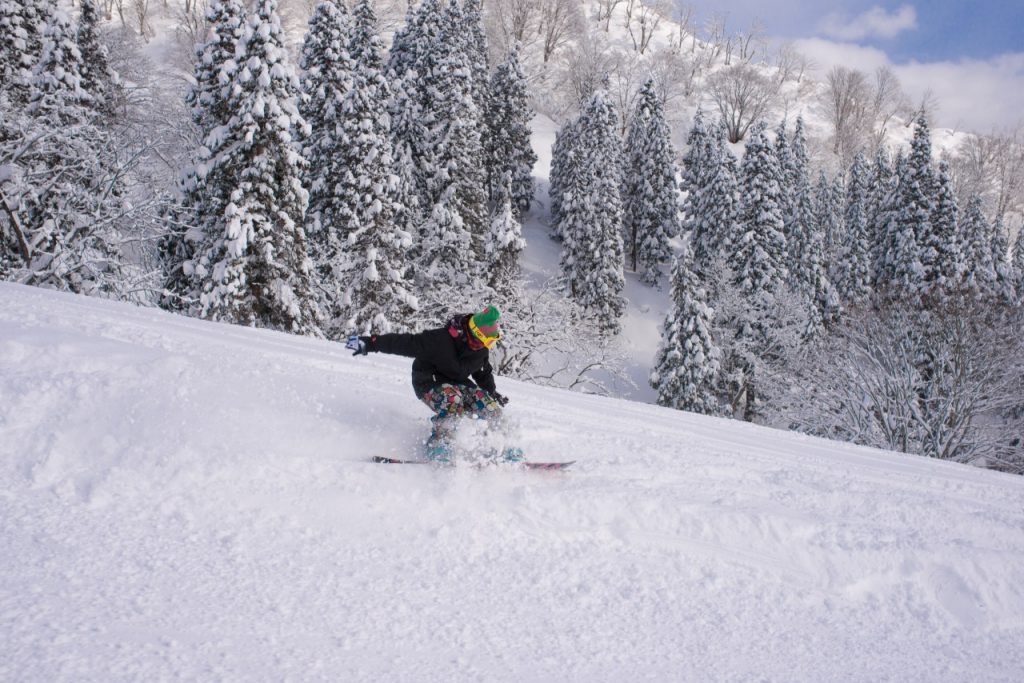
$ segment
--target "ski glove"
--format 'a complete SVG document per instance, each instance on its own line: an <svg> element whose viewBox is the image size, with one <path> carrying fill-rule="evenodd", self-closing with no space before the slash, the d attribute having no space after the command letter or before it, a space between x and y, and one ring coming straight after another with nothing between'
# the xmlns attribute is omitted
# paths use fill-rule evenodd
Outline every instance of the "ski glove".
<svg viewBox="0 0 1024 683"><path fill-rule="evenodd" d="M503 407L507 405L509 401L507 397L495 391L496 392L491 392L491 396Z"/></svg>
<svg viewBox="0 0 1024 683"><path fill-rule="evenodd" d="M358 336L354 335L349 337L346 344L346 348L353 350L353 355L367 355L368 352L366 342L361 340Z"/></svg>

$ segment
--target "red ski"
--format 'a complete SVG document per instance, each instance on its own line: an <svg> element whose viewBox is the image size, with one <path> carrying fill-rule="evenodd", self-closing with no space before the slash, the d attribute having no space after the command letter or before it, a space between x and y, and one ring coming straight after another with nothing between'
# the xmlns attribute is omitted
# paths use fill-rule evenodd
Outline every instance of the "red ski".
<svg viewBox="0 0 1024 683"><path fill-rule="evenodd" d="M558 462L530 462L523 461L515 463L496 463L498 464L521 465L528 469L541 470L562 470L567 468L572 465L576 461ZM414 460L393 458L384 456L373 456L372 461L377 463L394 464L411 464L445 466L449 464L428 460Z"/></svg>

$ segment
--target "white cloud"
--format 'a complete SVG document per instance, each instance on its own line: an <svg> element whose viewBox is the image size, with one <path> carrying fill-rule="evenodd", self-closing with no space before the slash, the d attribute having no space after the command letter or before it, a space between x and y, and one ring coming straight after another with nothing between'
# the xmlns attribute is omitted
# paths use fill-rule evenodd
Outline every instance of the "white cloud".
<svg viewBox="0 0 1024 683"><path fill-rule="evenodd" d="M837 42L816 38L796 40L794 44L797 50L813 60L822 72L826 72L835 66L843 66L859 69L863 71L871 71L880 66L892 64L885 52L879 49L845 42Z"/></svg>
<svg viewBox="0 0 1024 683"><path fill-rule="evenodd" d="M893 38L902 32L917 29L917 16L915 8L910 5L904 5L891 13L877 6L852 19L840 13L831 13L822 20L819 28L825 36L843 41L853 41L874 38Z"/></svg>
<svg viewBox="0 0 1024 683"><path fill-rule="evenodd" d="M965 59L954 61L895 64L879 49L847 43L816 39L795 41L796 48L814 61L819 68L818 78L835 66L854 68L870 73L879 66L889 65L899 78L905 91L914 100L919 100L926 91L931 90L937 98L939 106L934 123L942 127L986 133L994 128L1015 126L1024 120L1024 52L1006 54L986 60Z"/></svg>
<svg viewBox="0 0 1024 683"><path fill-rule="evenodd" d="M927 89L931 89L937 97L939 104L936 120L945 126L979 132L987 132L993 128L1013 126L1024 121L1024 53L1010 53L987 60L961 60L956 62L914 63L895 65L894 69L909 94L919 96Z"/></svg>

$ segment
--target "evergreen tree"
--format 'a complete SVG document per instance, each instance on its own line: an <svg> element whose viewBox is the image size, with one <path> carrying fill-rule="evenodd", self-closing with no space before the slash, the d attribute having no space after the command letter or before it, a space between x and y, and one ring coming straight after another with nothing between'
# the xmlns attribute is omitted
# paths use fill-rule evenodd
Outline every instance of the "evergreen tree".
<svg viewBox="0 0 1024 683"><path fill-rule="evenodd" d="M625 231L634 272L641 268L641 281L652 285L656 283L659 275L659 265L671 256L668 240L679 233L678 204L678 188L670 132L652 80L648 80L640 93L636 108L631 118L627 140L627 163L624 187L624 209Z"/></svg>
<svg viewBox="0 0 1024 683"><path fill-rule="evenodd" d="M774 310L786 287L788 276L786 266L788 255L782 207L779 162L761 124L753 129L747 143L740 169L740 183L744 190L739 202L737 238L727 262L732 281L730 291L744 302L743 307L728 313L729 317L722 322L726 331L720 334L728 339L729 346L724 348L724 389L734 415L751 421L758 413L761 402L761 353L767 353L772 330Z"/></svg>
<svg viewBox="0 0 1024 683"><path fill-rule="evenodd" d="M1018 305L1024 305L1024 225L1018 231L1013 251L1012 268Z"/></svg>
<svg viewBox="0 0 1024 683"><path fill-rule="evenodd" d="M674 264L672 274L672 307L662 327L662 338L649 381L658 394L659 405L706 414L717 414L719 410L715 389L717 384L721 353L712 336L714 312L708 305L707 292L700 284L699 278L692 268L692 255L687 247Z"/></svg>
<svg viewBox="0 0 1024 683"><path fill-rule="evenodd" d="M707 285L713 301L717 295L724 273L718 272L742 234L737 218L739 196L737 184L738 162L727 145L725 129L719 125L712 133L712 173L695 203L695 219L692 223L691 234L694 256L694 269Z"/></svg>
<svg viewBox="0 0 1024 683"><path fill-rule="evenodd" d="M552 237L561 240L563 237L560 231L562 223L562 198L564 188L570 184L570 180L576 171L578 154L578 134L577 127L578 119L572 119L564 124L556 134L552 149L552 159L549 177L549 195Z"/></svg>
<svg viewBox="0 0 1024 683"><path fill-rule="evenodd" d="M922 254L932 258L921 249L918 236L930 232L930 205L923 194L921 185L915 181L915 175L906 158L901 155L897 160L895 176L897 181L894 193L887 208L889 219L885 253L884 282L892 296L916 298L924 288L925 267L921 260Z"/></svg>
<svg viewBox="0 0 1024 683"><path fill-rule="evenodd" d="M941 161L935 181L936 194L930 220L931 232L929 236L929 252L935 256L932 265L931 281L933 288L941 292L947 292L958 287L961 279L962 257L957 225L958 219L958 207L954 194L949 172L949 167L947 161Z"/></svg>
<svg viewBox="0 0 1024 683"><path fill-rule="evenodd" d="M490 100L490 83L488 57L488 45L483 23L482 0L464 0L461 15L462 26L455 34L464 41L463 49L466 54L471 75L473 98L478 110L483 113L487 108ZM450 0L450 7L458 8L456 0Z"/></svg>
<svg viewBox="0 0 1024 683"><path fill-rule="evenodd" d="M393 37L386 76L392 89L392 98L389 108L392 131L392 143L397 159L404 160L413 184L410 189L421 211L429 211L434 202L427 186L428 179L436 175L436 169L431 168L430 128L435 125L436 116L429 89L434 86L432 76L438 68L439 50L435 49L440 40L442 13L439 0L424 0L417 6L410 5L405 24Z"/></svg>
<svg viewBox="0 0 1024 683"><path fill-rule="evenodd" d="M969 200L961 219L959 230L963 244L964 271L963 282L967 290L977 295L988 296L994 293L997 277L992 246L992 229L983 212L981 196L974 195Z"/></svg>
<svg viewBox="0 0 1024 683"><path fill-rule="evenodd" d="M682 183L680 188L683 194L682 209L683 219L682 230L688 234L693 253L693 268L705 281L710 275L711 266L727 252L732 240L736 216L736 160L725 144L724 132L720 126L709 130L705 124L702 111L698 109L693 125L688 135L688 149L683 158ZM714 296L715 285L710 288Z"/></svg>
<svg viewBox="0 0 1024 683"><path fill-rule="evenodd" d="M904 294L913 295L935 288L940 278L939 266L941 237L934 234L931 218L935 200L935 177L932 165L930 135L925 117L921 114L916 122L907 169L907 175L901 179L902 209L899 220L904 241L899 244L908 244L908 251L899 254L895 261L895 284ZM918 251L915 259L909 248L912 239Z"/></svg>
<svg viewBox="0 0 1024 683"><path fill-rule="evenodd" d="M783 119L776 130L774 152L779 168L779 195L780 209L785 225L785 234L788 241L804 239L798 234L806 228L800 222L800 216L796 206L796 194L800 176L807 173L806 165L801 167L794 153L787 135L787 120ZM796 234L791 233L795 230Z"/></svg>
<svg viewBox="0 0 1024 683"><path fill-rule="evenodd" d="M12 159L8 172L13 182L12 195L4 198L10 213L5 216L22 235L22 258L14 277L22 282L82 293L104 295L118 294L122 284L122 269L117 223L124 210L123 187L113 138L97 126L93 97L81 87L82 59L68 15L55 9L44 32L41 55L31 77L26 116L12 119L1 136L18 147L17 155L0 148L0 157Z"/></svg>
<svg viewBox="0 0 1024 683"><path fill-rule="evenodd" d="M345 255L343 279L345 290L340 313L343 322L338 328L339 336L404 331L417 302L408 279L405 255L412 243L412 236L394 224L396 179L394 174L391 142L386 108L390 95L385 77L381 42L376 32L376 18L369 0L360 0L354 8L349 44L357 58L354 79L342 105L340 138L346 142L338 151L344 172L335 188L339 201L346 206L346 221L338 226Z"/></svg>
<svg viewBox="0 0 1024 683"><path fill-rule="evenodd" d="M867 207L868 234L871 247L872 288L881 287L887 280L887 249L889 242L890 225L893 217L892 210L898 198L898 183L887 150L883 147L877 151L870 177Z"/></svg>
<svg viewBox="0 0 1024 683"><path fill-rule="evenodd" d="M235 57L236 49L245 25L245 10L240 0L223 0L210 4L207 11L208 40L196 49L194 68L195 81L185 97L201 146L196 155L196 162L184 171L181 179L179 204L166 215L168 230L159 242L158 247L164 278L164 288L159 305L169 310L187 311L198 305L198 293L193 282L197 246L223 213L229 198L208 189L220 184L216 177L222 170L210 165L214 158L211 151L223 144L222 134L232 116L231 94L228 89L238 67Z"/></svg>
<svg viewBox="0 0 1024 683"><path fill-rule="evenodd" d="M839 317L839 300L827 270L825 249L826 237L830 232L839 230L831 225L839 223L840 204L831 184L826 184L826 199L816 208L809 176L809 162L802 118L798 118L792 141L788 147L777 142L776 148L786 155L787 165L782 168L789 199L788 204L790 213L786 228L786 242L789 259L788 268L793 289L803 296L808 310L808 326L803 333L808 338L813 337ZM816 216L826 218L816 221Z"/></svg>
<svg viewBox="0 0 1024 683"><path fill-rule="evenodd" d="M841 179L835 178L831 180L821 170L813 191L813 217L810 223L815 226L821 238L826 259L830 262L834 262L844 241L843 228L843 212L845 192Z"/></svg>
<svg viewBox="0 0 1024 683"><path fill-rule="evenodd" d="M308 196L301 184L303 161L292 133L306 128L297 108L299 84L288 59L275 0L259 0L243 28L236 52L237 70L225 89L232 96L229 105L233 114L221 134L208 136L213 146L205 150L202 162L208 169L202 190L210 195L226 197L228 201L221 215L204 216L204 235L192 271L203 317L305 334L317 333L319 317L312 295L303 221Z"/></svg>
<svg viewBox="0 0 1024 683"><path fill-rule="evenodd" d="M576 156L571 176L563 180L559 229L563 239L561 266L570 296L593 315L603 333L610 335L617 334L621 327L620 319L625 310L622 231L621 174L621 148L617 134L616 114L604 90L599 90L587 102L576 125Z"/></svg>
<svg viewBox="0 0 1024 683"><path fill-rule="evenodd" d="M488 286L503 296L513 297L517 294L516 285L520 275L519 257L526 244L522 236L521 226L515 215L511 198L507 195L496 201L485 243L485 251L488 267Z"/></svg>
<svg viewBox="0 0 1024 683"><path fill-rule="evenodd" d="M92 96L95 108L107 116L113 116L116 107L120 86L120 78L111 66L106 46L102 43L99 34L99 12L94 0L80 0L81 9L77 34L77 43L82 56L81 86Z"/></svg>
<svg viewBox="0 0 1024 683"><path fill-rule="evenodd" d="M354 157L344 126L345 99L353 87L355 63L350 54L350 18L343 4L328 0L317 5L309 22L301 53L302 85L299 113L309 127L309 133L303 141L303 156L306 163L302 183L310 194L304 224L316 284L315 291L321 310L327 317L329 335L345 332L341 309L347 284L344 280L346 237L356 224L355 203L351 194L341 190L345 181L352 173L351 164L361 165L362 157Z"/></svg>
<svg viewBox="0 0 1024 683"><path fill-rule="evenodd" d="M690 244L699 245L704 241L703 210L702 205L705 189L709 184L709 179L716 173L718 147L713 145L712 137L705 122L702 109L698 108L687 138L687 149L683 157L680 190L683 196L681 209L683 217L682 230L690 234ZM698 248L694 254L699 266L702 255Z"/></svg>
<svg viewBox="0 0 1024 683"><path fill-rule="evenodd" d="M994 294L1006 301L1012 301L1014 297L1014 286L1009 255L1009 237L1001 218L997 218L992 227L991 241L992 251L992 262L996 277L994 284Z"/></svg>
<svg viewBox="0 0 1024 683"><path fill-rule="evenodd" d="M12 105L23 106L28 101L33 69L42 55L44 33L55 6L52 0L0 0L0 49L0 99L6 97Z"/></svg>
<svg viewBox="0 0 1024 683"><path fill-rule="evenodd" d="M867 304L871 293L872 247L869 231L867 213L869 198L868 178L869 170L863 153L858 153L851 166L847 186L844 219L844 238L839 250L834 276L837 288L848 305L861 307Z"/></svg>
<svg viewBox="0 0 1024 683"><path fill-rule="evenodd" d="M241 0L216 0L209 5L205 18L208 29L208 40L196 48L194 67L194 84L186 95L186 102L189 106L193 121L199 129L200 136L204 142L209 134L226 123L231 118L230 97L226 84L230 82L238 66L234 59L238 41L243 31L246 12Z"/></svg>
<svg viewBox="0 0 1024 683"><path fill-rule="evenodd" d="M740 183L744 190L740 198L738 216L741 232L730 262L737 284L745 293L756 294L762 292L774 293L780 291L787 278L787 244L784 232L785 222L781 212L782 204L779 164L762 126L758 126L748 140L740 170Z"/></svg>
<svg viewBox="0 0 1024 683"><path fill-rule="evenodd" d="M446 283L459 286L474 282L481 275L480 269L472 267L473 260L483 260L483 244L488 226L486 173L480 173L484 160L481 140L482 114L475 101L472 65L464 35L466 17L455 2L442 9L438 0L426 0L410 15L407 26L394 37L388 71L394 74L395 95L391 107L394 144L399 159L407 159L413 162L416 193L425 216L421 225L417 277L421 283Z"/></svg>
<svg viewBox="0 0 1024 683"><path fill-rule="evenodd" d="M533 113L530 108L525 75L520 64L517 50L513 49L502 64L496 70L490 82L488 104L484 129L487 133L485 155L489 184L489 197L491 202L497 204L506 194L510 197L515 217L519 219L530 208L534 194L532 170L538 158L531 147L529 123Z"/></svg>

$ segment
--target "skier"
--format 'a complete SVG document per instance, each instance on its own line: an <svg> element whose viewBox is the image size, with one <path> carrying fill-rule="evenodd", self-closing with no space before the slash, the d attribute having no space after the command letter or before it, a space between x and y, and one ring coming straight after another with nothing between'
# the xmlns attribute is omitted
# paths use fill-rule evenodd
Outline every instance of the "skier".
<svg viewBox="0 0 1024 683"><path fill-rule="evenodd" d="M412 334L399 333L349 337L346 345L356 356L376 352L412 357L412 385L416 396L434 412L432 433L427 442L427 455L434 460L450 462L455 423L459 417L468 416L495 422L501 417L501 410L509 401L497 391L492 367L489 361L489 350L500 340L499 309L489 304L480 313L456 315L443 327ZM520 460L523 454L519 448L505 450L503 457L507 460Z"/></svg>

